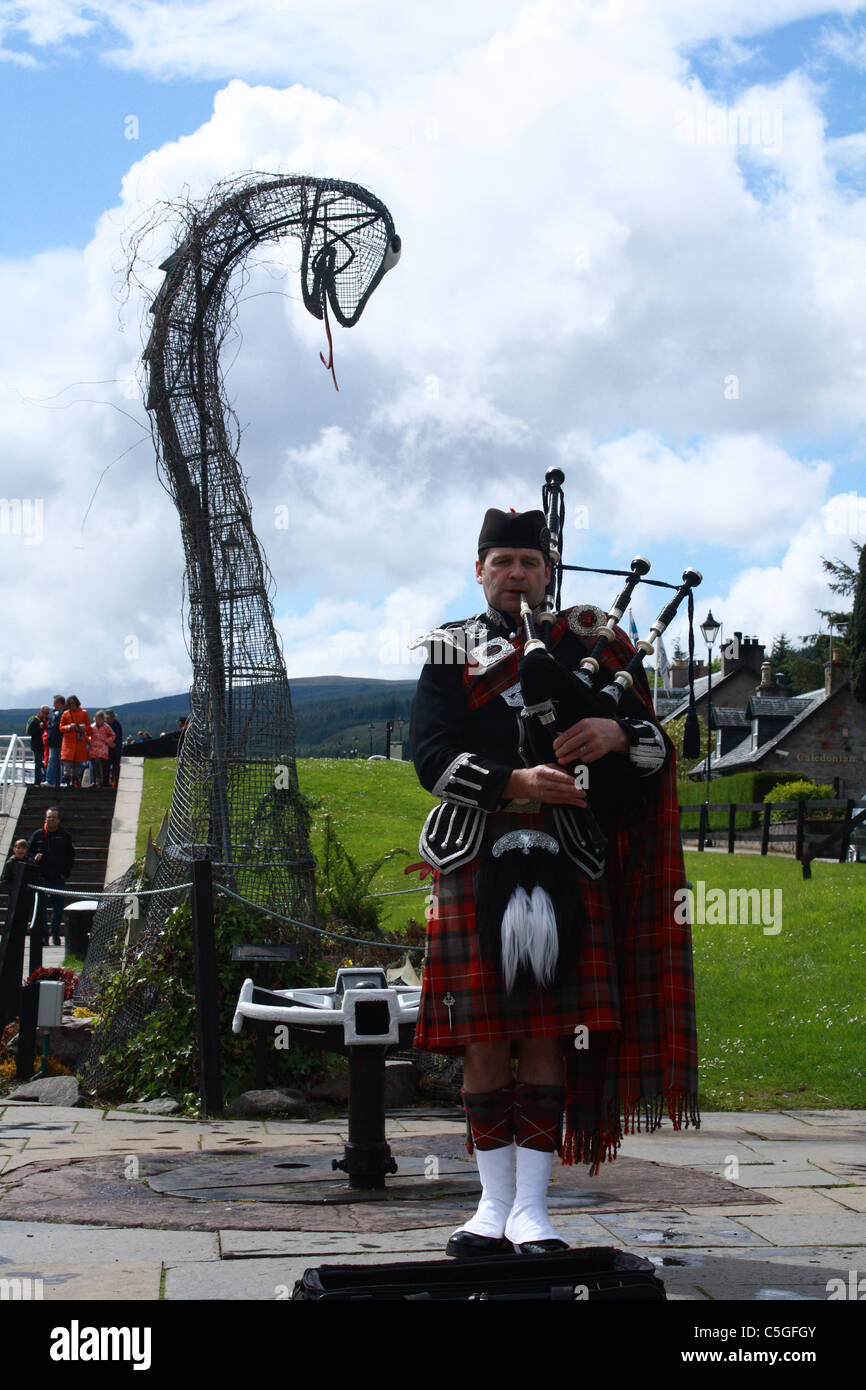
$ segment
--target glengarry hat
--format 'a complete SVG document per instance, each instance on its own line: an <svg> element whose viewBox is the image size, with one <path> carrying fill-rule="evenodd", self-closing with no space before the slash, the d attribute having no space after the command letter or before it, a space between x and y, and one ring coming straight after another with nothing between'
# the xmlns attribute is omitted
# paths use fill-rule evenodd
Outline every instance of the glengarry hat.
<svg viewBox="0 0 866 1390"><path fill-rule="evenodd" d="M478 542L478 554L480 559L489 550L494 548L513 549L532 549L541 551L546 562L550 562L550 535L544 514L540 509L520 513L512 511L505 512L491 507L485 514Z"/></svg>

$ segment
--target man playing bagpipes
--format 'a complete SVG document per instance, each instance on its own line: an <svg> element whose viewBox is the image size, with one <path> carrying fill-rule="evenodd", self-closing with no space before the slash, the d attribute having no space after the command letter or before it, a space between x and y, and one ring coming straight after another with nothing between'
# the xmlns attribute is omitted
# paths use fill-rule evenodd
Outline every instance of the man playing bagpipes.
<svg viewBox="0 0 866 1390"><path fill-rule="evenodd" d="M441 800L426 820L419 849L435 872L416 1048L464 1056L464 1107L483 1189L478 1211L449 1240L446 1253L458 1256L567 1249L547 1217L547 1190L555 1151L565 1163L588 1162L594 1174L603 1160L615 1158L623 1131L657 1128L666 1109L675 1126L698 1124L696 1043L690 931L674 919L675 893L685 882L677 813L673 749L657 722L636 651L608 615L586 606L555 614L545 599L551 576L550 518L542 512L508 513L490 510L481 528L476 574L488 605L476 618L446 625L420 640L429 649L412 710L411 744L419 780ZM536 667L576 686L573 674L592 650L603 679L631 663L634 671L610 698L590 701L590 714L569 715L570 691L538 694ZM545 643L535 637L534 618L547 621Z"/></svg>

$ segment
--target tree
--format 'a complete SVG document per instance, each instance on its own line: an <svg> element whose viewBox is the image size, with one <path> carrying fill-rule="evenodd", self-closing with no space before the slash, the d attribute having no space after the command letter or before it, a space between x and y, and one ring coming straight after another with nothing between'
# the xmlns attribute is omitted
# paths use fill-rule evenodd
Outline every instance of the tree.
<svg viewBox="0 0 866 1390"><path fill-rule="evenodd" d="M832 593L846 597L854 595L858 584L858 573L862 563L863 545L852 540L852 545L858 557L858 568L853 567L843 560L822 558L822 568L829 577L828 586ZM836 610L816 610L831 630L835 629L840 640L833 645L849 656L847 641L848 633L852 618L852 611ZM814 644L819 638L820 634L810 634L801 639Z"/></svg>
<svg viewBox="0 0 866 1390"><path fill-rule="evenodd" d="M859 567L855 589L852 615L849 631L852 663L851 688L855 698L860 702L866 704L866 546L860 546Z"/></svg>
<svg viewBox="0 0 866 1390"><path fill-rule="evenodd" d="M783 675L786 694L795 696L817 688L823 683L823 656L819 656L811 649L797 649L791 643L785 633L775 636L769 658L772 676ZM827 639L823 637L825 644Z"/></svg>
<svg viewBox="0 0 866 1390"><path fill-rule="evenodd" d="M683 754L683 738L685 729L686 715L682 715L678 718L669 722L665 725L665 732L671 740L675 747L677 762L677 781L686 781L690 770L698 764L706 754L706 725L704 720L701 725L701 752L698 757L686 759Z"/></svg>
<svg viewBox="0 0 866 1390"><path fill-rule="evenodd" d="M801 635L801 641L807 644L791 656L792 695L819 687L823 680L823 666L833 652L844 658L854 658L851 644L852 612L839 609L815 610L829 629L829 635L825 632ZM857 555L859 570L840 558L830 559L822 556L822 567L828 578L828 587L832 593L844 597L854 595L858 585L858 574L863 564L864 545L852 540L852 545Z"/></svg>

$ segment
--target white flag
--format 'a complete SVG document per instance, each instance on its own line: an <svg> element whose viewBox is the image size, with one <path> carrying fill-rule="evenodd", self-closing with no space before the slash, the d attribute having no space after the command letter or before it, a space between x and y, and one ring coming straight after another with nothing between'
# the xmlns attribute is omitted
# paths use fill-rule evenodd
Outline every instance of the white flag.
<svg viewBox="0 0 866 1390"><path fill-rule="evenodd" d="M657 643L658 661L659 671L661 676L663 687L667 692L671 690L671 681L668 660L661 635L659 635Z"/></svg>

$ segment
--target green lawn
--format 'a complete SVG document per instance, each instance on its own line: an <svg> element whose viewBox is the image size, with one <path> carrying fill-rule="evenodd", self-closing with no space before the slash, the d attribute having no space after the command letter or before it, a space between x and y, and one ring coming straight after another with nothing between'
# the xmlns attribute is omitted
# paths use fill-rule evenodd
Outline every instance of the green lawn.
<svg viewBox="0 0 866 1390"><path fill-rule="evenodd" d="M737 924L711 918L693 925L699 1038L701 1105L706 1109L765 1109L823 1107L865 1108L864 1035L866 1016L866 865L813 863L812 881L803 881L800 866L791 858L687 852L687 873L695 888L702 879L706 893L721 889L729 906L729 889L767 889L765 920ZM419 883L403 875L404 864L418 861L417 842L420 827L433 799L419 787L411 764L318 759L298 761L301 789L320 805L314 814L313 849L320 845L323 812L329 810L347 850L363 864L398 846L408 852L385 865L372 887L382 891ZM145 760L145 780L138 843L143 852L149 824L155 833L171 795L175 762L170 760ZM400 937L408 917L423 920L424 892L385 899L384 925Z"/></svg>
<svg viewBox="0 0 866 1390"><path fill-rule="evenodd" d="M360 864L369 863L383 853L399 847L407 852L384 865L371 887L376 892L403 890L420 884L417 872L408 878L403 871L408 864L419 863L418 838L424 819L435 800L419 786L413 765L407 762L367 762L363 760L299 760L300 788L320 805L313 819L313 853L319 852L323 814L329 812L345 847ZM383 899L383 927L399 936L408 917L423 922L425 892L418 891L402 896Z"/></svg>
<svg viewBox="0 0 866 1390"><path fill-rule="evenodd" d="M149 829L155 838L165 812L169 809L176 775L177 757L160 759L143 759L144 776L135 852L137 858L144 854Z"/></svg>
<svg viewBox="0 0 866 1390"><path fill-rule="evenodd" d="M780 856L702 854L686 853L687 874L696 888L702 878L708 889L763 889L779 893L780 917L765 934L764 924L697 923L693 926L702 1103L707 1109L837 1107L866 1108L864 1037L866 1013L866 865L813 863L811 881L803 881L799 863Z"/></svg>

